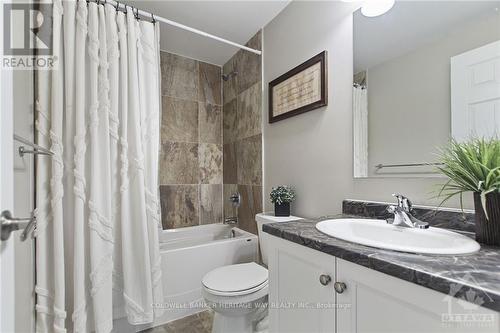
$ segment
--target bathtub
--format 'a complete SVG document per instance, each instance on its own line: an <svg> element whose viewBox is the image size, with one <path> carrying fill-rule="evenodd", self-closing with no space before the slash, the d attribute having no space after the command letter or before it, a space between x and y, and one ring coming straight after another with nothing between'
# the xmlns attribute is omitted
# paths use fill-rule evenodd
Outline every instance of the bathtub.
<svg viewBox="0 0 500 333"><path fill-rule="evenodd" d="M163 230L160 234L160 249L162 260L162 271L164 302L161 306L165 311L164 315L156 319L154 323L147 327L153 327L205 310L201 293L201 280L204 275L215 268L226 265L255 261L258 257L258 237L240 229L221 224L210 224L179 229Z"/></svg>

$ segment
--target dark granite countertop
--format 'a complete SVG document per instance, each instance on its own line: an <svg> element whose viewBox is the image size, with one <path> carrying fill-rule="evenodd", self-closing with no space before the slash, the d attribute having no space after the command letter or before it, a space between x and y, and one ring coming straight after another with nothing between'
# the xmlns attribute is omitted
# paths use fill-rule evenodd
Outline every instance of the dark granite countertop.
<svg viewBox="0 0 500 333"><path fill-rule="evenodd" d="M482 306L500 312L500 248L490 247L482 245L480 251L474 254L454 256L446 255L426 255L398 252L373 248L345 241L328 236L316 230L315 224L323 219L354 217L350 215L338 215L311 220L306 219L298 221L264 224L263 231L270 234L290 241L375 270L458 298L466 299L466 293L471 290L481 297L484 302Z"/></svg>

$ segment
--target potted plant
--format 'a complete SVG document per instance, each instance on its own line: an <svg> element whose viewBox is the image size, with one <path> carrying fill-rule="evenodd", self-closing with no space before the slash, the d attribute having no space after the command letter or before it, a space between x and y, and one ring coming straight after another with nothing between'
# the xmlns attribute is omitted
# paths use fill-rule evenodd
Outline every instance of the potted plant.
<svg viewBox="0 0 500 333"><path fill-rule="evenodd" d="M460 143L454 140L439 154L442 165L437 168L450 179L444 184L439 195L444 197L443 203L455 195L460 195L460 203L464 192L473 192L474 197L476 240L483 244L500 246L500 142L497 137L492 139L473 139L467 142Z"/></svg>
<svg viewBox="0 0 500 333"><path fill-rule="evenodd" d="M275 188L273 186L270 196L271 201L275 207L275 216L290 216L290 204L295 198L295 192L291 187L287 186L279 186Z"/></svg>

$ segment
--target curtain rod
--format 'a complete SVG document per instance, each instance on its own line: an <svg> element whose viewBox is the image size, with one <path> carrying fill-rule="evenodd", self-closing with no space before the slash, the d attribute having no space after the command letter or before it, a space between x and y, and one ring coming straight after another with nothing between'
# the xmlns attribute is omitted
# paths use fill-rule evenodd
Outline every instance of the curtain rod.
<svg viewBox="0 0 500 333"><path fill-rule="evenodd" d="M258 55L263 53L259 50L253 49L249 47L236 43L214 35L208 33L195 28L190 27L185 25L147 12L140 9L136 8L136 13L145 17L150 17L155 20L193 33L216 40L223 43L251 52ZM133 7L130 5L126 5L122 3L118 2L114 0L106 0L106 2L116 7Z"/></svg>

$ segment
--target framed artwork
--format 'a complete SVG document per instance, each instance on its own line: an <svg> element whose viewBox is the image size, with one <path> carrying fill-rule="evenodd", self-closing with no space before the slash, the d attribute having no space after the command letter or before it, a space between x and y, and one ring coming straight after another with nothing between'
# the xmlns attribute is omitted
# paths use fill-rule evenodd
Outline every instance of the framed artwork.
<svg viewBox="0 0 500 333"><path fill-rule="evenodd" d="M313 57L282 75L269 83L269 123L273 123L296 115L316 109L327 105L327 51L324 51Z"/></svg>

